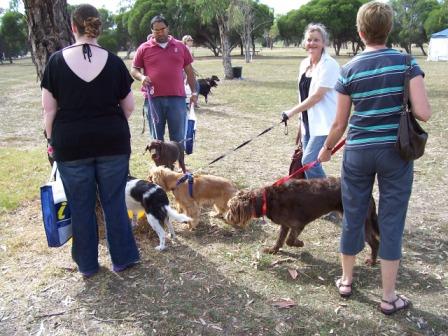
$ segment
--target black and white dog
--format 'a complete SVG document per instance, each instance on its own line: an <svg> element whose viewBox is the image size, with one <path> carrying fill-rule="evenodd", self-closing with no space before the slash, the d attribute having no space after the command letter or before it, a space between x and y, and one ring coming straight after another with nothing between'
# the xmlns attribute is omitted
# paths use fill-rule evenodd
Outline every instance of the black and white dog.
<svg viewBox="0 0 448 336"><path fill-rule="evenodd" d="M170 220L171 219L181 222L188 222L192 220L191 218L183 214L180 214L169 206L169 200L165 191L158 185L150 182L132 177L128 177L128 181L126 185L125 194L127 208L133 212L132 224L133 228L137 223L137 216L140 211L144 211L146 215L149 224L157 234L159 239L159 245L155 248L160 251L165 250L165 241L166 233L161 225L166 224L170 233L171 238L175 238L175 232Z"/></svg>

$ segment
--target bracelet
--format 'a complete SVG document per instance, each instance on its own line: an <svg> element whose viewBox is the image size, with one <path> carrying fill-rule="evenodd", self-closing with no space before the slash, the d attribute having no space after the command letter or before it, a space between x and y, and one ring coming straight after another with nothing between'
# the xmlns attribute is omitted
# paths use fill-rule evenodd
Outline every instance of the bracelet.
<svg viewBox="0 0 448 336"><path fill-rule="evenodd" d="M194 96L198 96L198 93L196 92L192 92L191 95Z"/></svg>

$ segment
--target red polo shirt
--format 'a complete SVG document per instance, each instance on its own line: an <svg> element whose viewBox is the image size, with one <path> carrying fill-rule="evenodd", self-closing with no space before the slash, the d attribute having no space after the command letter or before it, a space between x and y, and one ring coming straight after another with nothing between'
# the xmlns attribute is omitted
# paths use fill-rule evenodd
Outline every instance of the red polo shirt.
<svg viewBox="0 0 448 336"><path fill-rule="evenodd" d="M136 52L133 61L133 67L144 69L144 74L148 76L153 84L154 92L153 97L170 96L178 96L185 97L184 78L183 69L193 62L192 56L185 45L171 36L169 36L167 45L163 49L152 36L147 42L140 45Z"/></svg>

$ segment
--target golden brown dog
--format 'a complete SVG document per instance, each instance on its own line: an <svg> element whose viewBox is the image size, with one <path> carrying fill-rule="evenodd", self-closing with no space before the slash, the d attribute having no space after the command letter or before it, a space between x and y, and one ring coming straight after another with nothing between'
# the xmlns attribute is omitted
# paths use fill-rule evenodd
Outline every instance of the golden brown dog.
<svg viewBox="0 0 448 336"><path fill-rule="evenodd" d="M148 180L152 181L160 186L166 191L172 191L179 206L179 211L183 212L188 216L193 219L189 224L191 229L195 229L199 222L201 205L213 205L216 212L212 215L223 216L228 209L228 200L235 195L237 189L232 182L224 178L210 175L200 175L194 176L192 192L193 197L190 196L189 190L188 181L182 183L177 186L177 183L184 175L162 167L156 167L151 170Z"/></svg>

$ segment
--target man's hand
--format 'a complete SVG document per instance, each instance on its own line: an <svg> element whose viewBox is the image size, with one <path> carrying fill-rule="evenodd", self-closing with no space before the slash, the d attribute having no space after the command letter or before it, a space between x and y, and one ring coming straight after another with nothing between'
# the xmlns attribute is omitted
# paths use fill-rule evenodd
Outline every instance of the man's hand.
<svg viewBox="0 0 448 336"><path fill-rule="evenodd" d="M193 103L193 106L197 103L198 99L198 94L197 92L193 92L191 95L190 100L190 105L191 107Z"/></svg>
<svg viewBox="0 0 448 336"><path fill-rule="evenodd" d="M150 86L152 82L151 81L149 77L144 75L142 75L141 82L143 87Z"/></svg>

